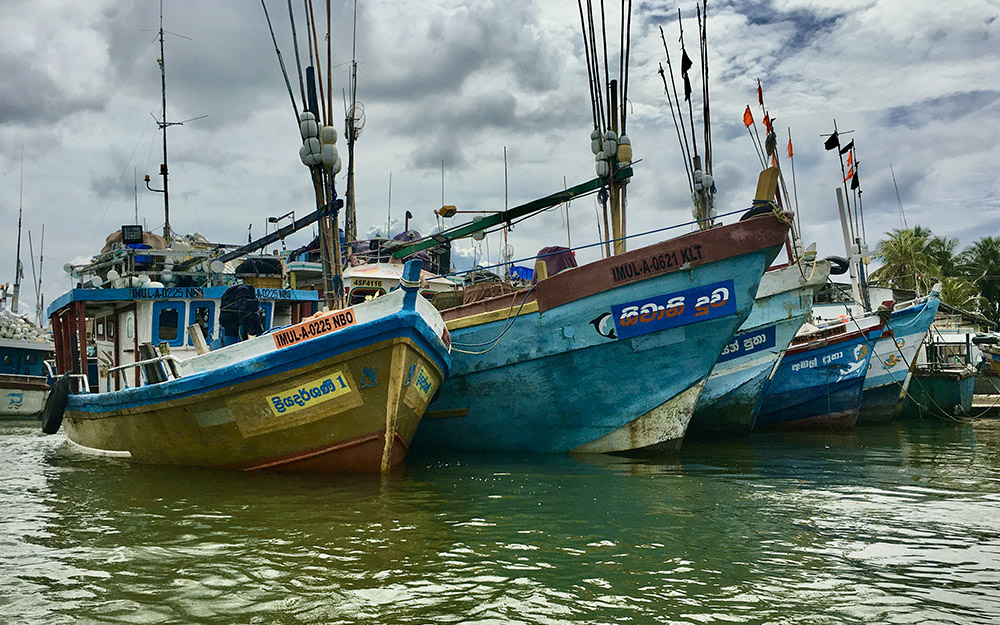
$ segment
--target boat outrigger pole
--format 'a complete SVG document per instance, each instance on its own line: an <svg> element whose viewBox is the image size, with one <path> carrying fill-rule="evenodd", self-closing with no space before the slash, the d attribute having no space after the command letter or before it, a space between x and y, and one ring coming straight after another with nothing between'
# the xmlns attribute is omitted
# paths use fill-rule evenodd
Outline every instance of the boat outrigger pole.
<svg viewBox="0 0 1000 625"><path fill-rule="evenodd" d="M393 258L400 259L449 241L466 237L478 232L503 223L509 223L516 219L569 201L575 198L596 191L608 183L606 179L596 178L587 182L507 210L490 214L478 220L445 230L415 242L392 253ZM615 172L614 179L620 183L630 179L633 174L632 167L624 167Z"/></svg>

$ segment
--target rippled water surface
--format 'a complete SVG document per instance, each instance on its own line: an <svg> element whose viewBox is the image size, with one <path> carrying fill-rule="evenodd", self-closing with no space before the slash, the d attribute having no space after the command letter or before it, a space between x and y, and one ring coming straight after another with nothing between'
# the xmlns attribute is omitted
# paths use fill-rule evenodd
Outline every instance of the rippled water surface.
<svg viewBox="0 0 1000 625"><path fill-rule="evenodd" d="M1000 421L970 423L909 422L836 435L765 435L732 442L689 441L677 455L654 459L476 456L410 457L405 470L384 480L377 477L256 474L146 466L80 455L61 436L41 437L32 426L0 425L0 623L582 623L1000 623Z"/></svg>

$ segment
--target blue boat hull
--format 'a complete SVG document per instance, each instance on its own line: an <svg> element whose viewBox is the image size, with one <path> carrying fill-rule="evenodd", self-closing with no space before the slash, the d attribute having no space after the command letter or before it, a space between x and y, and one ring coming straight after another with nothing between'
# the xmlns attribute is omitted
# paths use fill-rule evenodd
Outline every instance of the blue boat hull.
<svg viewBox="0 0 1000 625"><path fill-rule="evenodd" d="M780 248L774 244L742 254L603 291L546 310L513 316L513 322L500 321L451 330L454 349L451 374L430 406L413 442L415 449L456 449L531 452L614 452L669 445L682 439L702 386L724 345L750 313L760 277ZM618 325L631 304L651 299L668 301L672 295L692 290L709 289L721 284L731 284L730 311L656 331L642 332L641 325Z"/></svg>
<svg viewBox="0 0 1000 625"><path fill-rule="evenodd" d="M935 318L940 302L935 293L927 299L902 309L894 311L888 323L888 329L875 345L875 353L865 380L864 390L857 423L887 422L895 416L901 394L909 387L911 365L922 342Z"/></svg>
<svg viewBox="0 0 1000 625"><path fill-rule="evenodd" d="M812 271L810 280L798 280L802 275L796 265L773 271L764 276L751 314L725 348L715 366L698 403L689 426L689 433L695 435L739 435L749 433L753 427L755 410L763 389L778 360L808 316L812 306L813 291L824 283L829 273L829 265L825 263Z"/></svg>
<svg viewBox="0 0 1000 625"><path fill-rule="evenodd" d="M832 343L821 342L813 348L784 355L762 397L754 425L754 429L848 429L855 426L866 374L872 353L868 345L874 342L881 333L880 329L867 335L859 334L852 338Z"/></svg>

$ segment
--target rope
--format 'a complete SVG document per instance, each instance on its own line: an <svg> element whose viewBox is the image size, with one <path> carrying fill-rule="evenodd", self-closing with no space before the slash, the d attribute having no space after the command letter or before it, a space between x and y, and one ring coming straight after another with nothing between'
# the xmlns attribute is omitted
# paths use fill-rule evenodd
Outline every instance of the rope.
<svg viewBox="0 0 1000 625"><path fill-rule="evenodd" d="M453 351L466 354L478 355L486 353L492 350L499 342L513 324L512 317L512 306L508 313L503 330L495 338L483 343L458 343L453 340L452 345ZM515 322L535 287L534 284L525 294L521 304L513 315ZM481 347L489 345L487 349L480 351L467 351L456 347L457 344L466 347Z"/></svg>

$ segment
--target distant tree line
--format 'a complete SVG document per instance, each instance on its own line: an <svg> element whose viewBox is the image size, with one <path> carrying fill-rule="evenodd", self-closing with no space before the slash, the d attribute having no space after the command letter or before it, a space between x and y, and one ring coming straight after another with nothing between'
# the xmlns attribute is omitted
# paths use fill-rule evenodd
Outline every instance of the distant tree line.
<svg viewBox="0 0 1000 625"><path fill-rule="evenodd" d="M925 295L937 281L942 283L942 301L965 310L982 314L995 322L1000 322L1000 237L988 236L978 240L964 250L959 251L959 239L936 236L927 228L916 226L910 229L896 229L886 233L887 238L878 243L875 256L883 265L870 274L870 281L884 287L913 290Z"/></svg>

